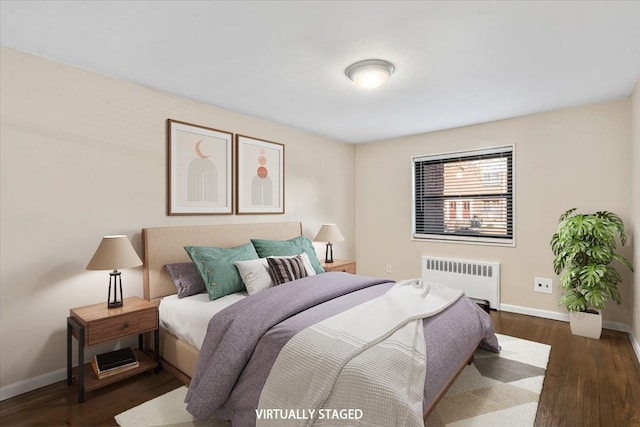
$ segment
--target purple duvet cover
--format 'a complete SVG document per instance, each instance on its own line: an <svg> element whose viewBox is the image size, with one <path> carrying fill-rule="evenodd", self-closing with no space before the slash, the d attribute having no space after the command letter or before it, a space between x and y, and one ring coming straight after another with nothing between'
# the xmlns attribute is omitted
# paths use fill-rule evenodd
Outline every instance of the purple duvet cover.
<svg viewBox="0 0 640 427"><path fill-rule="evenodd" d="M250 296L226 308L211 319L186 399L188 411L199 419L206 419L214 415L222 419L231 420L234 427L255 426L257 406L262 388L281 348L299 331L354 306L384 294L395 283L384 279L333 272L309 277L280 285ZM423 320L427 351L427 371L423 407L428 408L473 350L479 345L487 350L500 351L492 323L488 315L467 298L460 298L457 302L439 314Z"/></svg>

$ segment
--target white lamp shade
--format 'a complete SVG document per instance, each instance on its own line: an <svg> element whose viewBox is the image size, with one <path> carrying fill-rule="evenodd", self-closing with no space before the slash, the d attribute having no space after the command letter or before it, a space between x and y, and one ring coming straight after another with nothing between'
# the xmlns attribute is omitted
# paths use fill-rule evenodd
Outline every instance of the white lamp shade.
<svg viewBox="0 0 640 427"><path fill-rule="evenodd" d="M115 236L104 236L94 255L86 267L87 270L116 270L119 268L128 268L140 266L142 262L132 245L127 236L121 235Z"/></svg>
<svg viewBox="0 0 640 427"><path fill-rule="evenodd" d="M314 239L314 241L319 242L339 242L345 240L338 228L335 224L324 224L321 228L318 233Z"/></svg>

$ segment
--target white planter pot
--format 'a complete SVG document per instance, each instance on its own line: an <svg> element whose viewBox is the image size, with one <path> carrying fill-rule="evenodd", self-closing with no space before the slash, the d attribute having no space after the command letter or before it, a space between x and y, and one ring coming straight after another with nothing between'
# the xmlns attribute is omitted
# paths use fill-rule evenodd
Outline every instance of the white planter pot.
<svg viewBox="0 0 640 427"><path fill-rule="evenodd" d="M596 314L583 312L570 312L570 326L572 334L595 339L600 339L602 328L602 317L600 313Z"/></svg>

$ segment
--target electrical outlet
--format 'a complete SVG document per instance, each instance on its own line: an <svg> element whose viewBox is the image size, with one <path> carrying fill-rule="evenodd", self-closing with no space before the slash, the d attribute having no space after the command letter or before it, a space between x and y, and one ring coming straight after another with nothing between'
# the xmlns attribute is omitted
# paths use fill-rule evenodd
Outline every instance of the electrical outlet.
<svg viewBox="0 0 640 427"><path fill-rule="evenodd" d="M386 267L386 271L387 273L391 273L392 271L392 267L389 263Z"/></svg>
<svg viewBox="0 0 640 427"><path fill-rule="evenodd" d="M553 293L553 284L552 279L546 278L535 277L534 280L534 291L539 292L551 294Z"/></svg>

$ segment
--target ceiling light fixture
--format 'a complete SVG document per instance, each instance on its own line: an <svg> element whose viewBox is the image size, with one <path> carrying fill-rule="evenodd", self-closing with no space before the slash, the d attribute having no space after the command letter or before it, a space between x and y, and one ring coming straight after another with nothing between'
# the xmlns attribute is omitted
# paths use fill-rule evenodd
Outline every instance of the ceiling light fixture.
<svg viewBox="0 0 640 427"><path fill-rule="evenodd" d="M387 61L378 59L369 59L361 61L355 63L346 68L345 72L346 76L350 79L359 87L366 89L373 89L381 86L388 80L389 76L393 73L395 68L393 64Z"/></svg>

